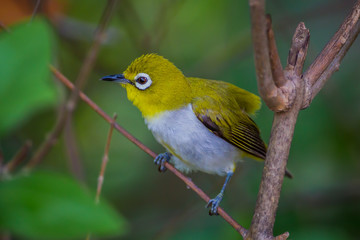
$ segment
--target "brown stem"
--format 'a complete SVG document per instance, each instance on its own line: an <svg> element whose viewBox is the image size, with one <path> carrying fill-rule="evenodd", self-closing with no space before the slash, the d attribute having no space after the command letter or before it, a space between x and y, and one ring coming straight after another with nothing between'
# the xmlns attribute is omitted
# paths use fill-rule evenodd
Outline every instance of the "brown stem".
<svg viewBox="0 0 360 240"><path fill-rule="evenodd" d="M360 0L355 3L351 12L344 21L338 30L317 57L304 74L304 78L308 85L312 87L311 91L307 92L305 101L303 108L308 107L312 100L324 85L333 73L338 70L341 61L344 56L356 38L359 33L360 29Z"/></svg>
<svg viewBox="0 0 360 240"><path fill-rule="evenodd" d="M98 204L100 199L100 196L102 188L105 172L108 161L108 155L110 147L111 140L114 127L114 125L116 122L117 114L114 114L112 123L110 124L110 128L109 130L105 148L104 155L102 159L101 169L99 174L98 181L97 190L96 194L95 203Z"/></svg>
<svg viewBox="0 0 360 240"><path fill-rule="evenodd" d="M302 98L298 95L295 100L294 106L288 112L274 113L274 120L271 133L270 142L265 163L254 214L250 229L250 239L273 239L273 228L275 221L276 212L278 205L285 170L296 121L302 102Z"/></svg>
<svg viewBox="0 0 360 240"><path fill-rule="evenodd" d="M291 107L294 93L294 86L291 82L287 81L285 83L278 79L274 81L273 78L270 61L270 56L267 32L267 27L265 15L265 0L249 0L250 10L251 14L252 34L254 49L255 64L258 87L260 95L268 107L275 112L285 111ZM278 88L275 83L275 82L283 87ZM270 42L270 46L273 46L274 42ZM274 67L273 69L278 69L278 67Z"/></svg>
<svg viewBox="0 0 360 240"><path fill-rule="evenodd" d="M272 23L271 16L268 14L266 17L267 28L268 48L269 48L270 62L273 79L275 84L278 88L283 86L285 85L287 81L285 78L284 74L279 55L278 54L275 38L274 33L272 27Z"/></svg>
<svg viewBox="0 0 360 240"><path fill-rule="evenodd" d="M310 34L308 29L306 28L304 23L300 22L297 27L294 35L292 39L292 44L290 49L289 52L287 63L287 68L286 66L287 71L294 71L294 72L297 77L301 77L303 68L309 43L310 38Z"/></svg>
<svg viewBox="0 0 360 240"><path fill-rule="evenodd" d="M152 157L155 158L157 155L146 146L129 133L117 123L114 123L113 119L109 116L98 106L83 93L84 92L79 91L80 98L109 123L114 124L114 128L141 149ZM170 163L165 163L165 167L179 178L191 189L195 192L206 202L210 200L209 196L203 192L203 190L196 186L191 180L176 169ZM220 207L218 210L219 215L223 217L229 224L245 238L247 231L245 228L240 225L229 215ZM74 86L71 82L56 69L52 66L50 66L51 70L58 79L65 85L70 89L73 90Z"/></svg>
<svg viewBox="0 0 360 240"><path fill-rule="evenodd" d="M38 12L41 0L36 0L36 1L32 14L30 22L31 21L34 19Z"/></svg>
<svg viewBox="0 0 360 240"><path fill-rule="evenodd" d="M264 239L268 240L273 239L273 228L275 221L276 212L280 197L281 189L292 139L298 114L302 105L304 93L304 83L301 77L301 73L307 52L309 40L309 32L301 22L297 28L294 35L289 53L287 66L284 74L287 80L295 85L296 95L293 106L287 112L275 112L269 146L266 158L261 182L254 214L247 239ZM274 239L286 239L289 235L287 232Z"/></svg>
<svg viewBox="0 0 360 240"><path fill-rule="evenodd" d="M109 0L102 14L94 39L93 43L89 50L75 82L78 89L83 89L87 81L89 75L94 65L97 58L100 47L103 41L105 35L106 29L111 18L116 2L116 0ZM84 181L84 173L82 165L82 161L79 159L79 155L77 145L75 134L74 134L72 121L73 113L77 105L78 95L77 89L72 92L67 104L72 107L67 108L68 111L65 129L65 139L66 139L65 143L70 161L70 165L72 169L72 171L79 180Z"/></svg>
<svg viewBox="0 0 360 240"><path fill-rule="evenodd" d="M103 155L101 167L98 179L97 190L95 200L95 204L99 204L102 187L104 179L105 172L108 161L109 160L108 155L110 147L114 125L116 122L117 114L115 113L113 117L113 120L111 124L110 123L110 128L108 134L105 148L104 155ZM91 236L91 235L89 232L86 237L86 240L90 240Z"/></svg>
<svg viewBox="0 0 360 240"><path fill-rule="evenodd" d="M328 67L321 75L312 87L311 100L314 98L323 87L327 81L332 75L334 72L338 71L341 62L343 58L346 54L349 49L352 45L356 38L359 34L360 30L360 21L358 21L356 25L354 27L353 32L352 30L348 39L341 49L332 61Z"/></svg>
<svg viewBox="0 0 360 240"><path fill-rule="evenodd" d="M108 0L108 1L102 16L97 33L95 34L95 38L92 46L79 73L78 77L75 83L76 86L68 99L61 109L56 123L53 129L50 133L46 139L38 149L30 160L25 169L28 170L32 168L40 162L48 153L57 140L64 128L66 123L71 119L72 113L76 107L79 90L83 87L85 83L89 73L95 61L99 48L99 47L102 42L103 36L108 23L111 16L111 11L112 11L117 0Z"/></svg>
<svg viewBox="0 0 360 240"><path fill-rule="evenodd" d="M19 150L13 158L13 159L8 162L4 167L3 171L5 174L10 173L22 162L23 162L29 153L30 149L31 149L32 143L30 140L27 140Z"/></svg>

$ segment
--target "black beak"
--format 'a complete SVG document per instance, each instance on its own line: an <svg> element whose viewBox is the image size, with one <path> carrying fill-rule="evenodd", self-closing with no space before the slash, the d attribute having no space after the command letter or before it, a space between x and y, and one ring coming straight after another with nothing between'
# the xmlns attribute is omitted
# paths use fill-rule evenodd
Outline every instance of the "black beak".
<svg viewBox="0 0 360 240"><path fill-rule="evenodd" d="M110 81L115 82L126 84L133 84L130 80L126 79L123 74L117 74L113 75L110 75L102 77L100 80L106 81Z"/></svg>

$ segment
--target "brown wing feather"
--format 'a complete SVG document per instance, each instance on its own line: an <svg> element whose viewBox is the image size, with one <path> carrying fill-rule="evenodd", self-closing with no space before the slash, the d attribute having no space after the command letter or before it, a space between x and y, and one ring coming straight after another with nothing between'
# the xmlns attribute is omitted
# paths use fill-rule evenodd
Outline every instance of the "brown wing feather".
<svg viewBox="0 0 360 240"><path fill-rule="evenodd" d="M197 114L196 116L211 132L237 147L243 151L251 155L261 159L265 159L266 155L266 146L260 137L260 133L254 122L249 117L244 121L240 121L232 128L227 129L223 127L218 126L209 116L205 115Z"/></svg>

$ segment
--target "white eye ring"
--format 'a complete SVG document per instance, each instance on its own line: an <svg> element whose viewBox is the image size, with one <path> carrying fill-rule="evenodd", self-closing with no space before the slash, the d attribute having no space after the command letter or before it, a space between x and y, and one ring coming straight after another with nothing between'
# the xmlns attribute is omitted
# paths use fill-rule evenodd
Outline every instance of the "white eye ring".
<svg viewBox="0 0 360 240"><path fill-rule="evenodd" d="M140 73L136 75L135 80L135 86L140 90L144 90L151 86L152 82L152 81L149 75L145 73Z"/></svg>

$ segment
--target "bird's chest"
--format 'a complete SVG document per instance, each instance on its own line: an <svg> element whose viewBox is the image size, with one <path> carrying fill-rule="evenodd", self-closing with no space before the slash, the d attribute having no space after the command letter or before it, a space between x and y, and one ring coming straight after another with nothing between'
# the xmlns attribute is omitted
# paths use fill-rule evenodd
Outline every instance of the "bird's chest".
<svg viewBox="0 0 360 240"><path fill-rule="evenodd" d="M149 120L145 120L148 127L152 132L155 138L162 144L169 147L174 149L183 148L196 142L200 142L205 141L209 136L207 133L208 131L196 117L192 111L191 106L187 106L178 110L168 111L158 115Z"/></svg>
<svg viewBox="0 0 360 240"><path fill-rule="evenodd" d="M239 157L239 150L224 140L215 135L204 126L197 118L193 112L191 105L185 107L178 110L168 111L146 120L147 126L152 132L157 141L170 151L173 155L184 163L188 169L179 169L185 171L198 170L210 173L216 173L222 175L226 173L229 169L234 167L234 163Z"/></svg>

